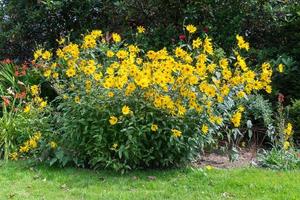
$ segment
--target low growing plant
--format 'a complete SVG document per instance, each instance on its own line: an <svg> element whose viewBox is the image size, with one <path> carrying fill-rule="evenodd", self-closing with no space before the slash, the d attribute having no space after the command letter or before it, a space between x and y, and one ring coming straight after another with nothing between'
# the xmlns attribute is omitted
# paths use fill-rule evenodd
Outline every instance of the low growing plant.
<svg viewBox="0 0 300 200"><path fill-rule="evenodd" d="M258 155L258 161L262 167L279 170L285 170L300 169L300 163L299 152L298 152L294 149L287 150L283 149L275 148L270 149L272 150L261 150Z"/></svg>
<svg viewBox="0 0 300 200"><path fill-rule="evenodd" d="M278 99L278 106L276 120L277 125L275 134L271 135L272 148L269 150L262 150L258 155L258 161L261 166L276 169L294 169L300 167L300 155L295 148L293 144L293 127L291 123L287 121L287 113L285 107L283 106L284 98L283 94L279 94Z"/></svg>
<svg viewBox="0 0 300 200"><path fill-rule="evenodd" d="M0 136L0 159L4 158L7 161L9 157L14 160L18 159L24 151L19 146L26 140L34 135L40 129L46 130L48 125L45 109L47 103L41 98L37 96L40 92L38 86L34 86L30 87L29 84L34 76L28 75L28 65L24 63L21 67L14 64L9 60L5 60L0 63ZM36 146L32 141L29 146ZM33 91L36 95L30 95Z"/></svg>

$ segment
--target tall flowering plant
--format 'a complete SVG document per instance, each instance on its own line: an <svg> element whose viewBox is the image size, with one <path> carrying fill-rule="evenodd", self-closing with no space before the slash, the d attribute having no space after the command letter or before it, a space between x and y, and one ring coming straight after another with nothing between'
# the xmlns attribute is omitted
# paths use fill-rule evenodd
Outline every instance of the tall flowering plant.
<svg viewBox="0 0 300 200"><path fill-rule="evenodd" d="M187 42L170 50L166 48L157 51L151 50L145 51L139 43L127 44L118 33L113 33L109 36L104 36L101 30L95 30L84 36L81 43L68 42L65 38L59 40L60 47L55 51L51 52L44 49L39 49L33 54L39 70L44 77L50 81L59 93L57 100L59 104L55 120L57 125L54 137L58 144L59 158L54 156L53 161L74 162L79 165L98 167L111 167L115 169L127 169L154 166L158 167L179 164L191 159L202 148L207 144L216 142L216 138L221 134L220 129L226 125L236 130L240 125L245 108L241 102L250 95L261 90L271 93L271 86L272 66L267 62L263 63L260 67L247 65L247 60L243 55L249 50L250 46L242 36L236 35L237 45L230 57L226 57L216 52L211 38L207 35L203 38L197 36L197 28L192 25L185 26ZM144 28L139 27L137 36L142 37L146 33Z"/></svg>

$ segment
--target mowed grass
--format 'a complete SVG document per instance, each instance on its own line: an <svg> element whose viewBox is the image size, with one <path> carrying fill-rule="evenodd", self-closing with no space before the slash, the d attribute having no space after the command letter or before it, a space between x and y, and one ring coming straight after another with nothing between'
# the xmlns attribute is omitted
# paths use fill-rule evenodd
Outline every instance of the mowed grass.
<svg viewBox="0 0 300 200"><path fill-rule="evenodd" d="M95 171L71 168L60 169L41 166L30 168L23 162L10 162L6 164L0 162L0 200L4 199L37 200L41 199L50 200L62 199L71 200L112 200L116 199L127 200L139 200L143 199L147 200L168 199L173 200L214 199L259 199L264 200L269 199L276 200L274 199L300 200L300 171L275 171L251 168L226 170L222 169L205 170L188 168L182 169L134 171L124 175L118 174L112 171Z"/></svg>

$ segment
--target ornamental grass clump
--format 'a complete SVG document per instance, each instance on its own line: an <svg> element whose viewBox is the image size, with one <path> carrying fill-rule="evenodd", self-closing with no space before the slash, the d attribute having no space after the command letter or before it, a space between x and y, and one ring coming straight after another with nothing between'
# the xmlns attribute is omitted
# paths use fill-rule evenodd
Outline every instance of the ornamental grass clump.
<svg viewBox="0 0 300 200"><path fill-rule="evenodd" d="M271 93L271 84L272 69L270 64L266 62L259 67L247 65L246 59L243 55L250 49L249 43L241 36L237 35L237 46L230 57L226 57L219 53L215 53L214 46L210 37L206 35L201 38L197 36L197 28L189 24L186 28L189 43L180 45L171 50L166 49L145 51L141 43L127 44L118 33L112 33L110 37L104 36L101 30L95 30L84 36L81 43L73 43L64 38L58 40L60 47L54 52L39 48L34 54L37 70L41 72L46 79L50 81L59 94L56 100L58 104L57 110L53 118L55 127L50 139L57 142L56 152L49 154L48 162L55 163L74 163L79 166L98 168L112 168L116 170L124 170L136 168L177 166L191 160L205 145L215 143L222 134L220 129L225 126L236 129L240 126L245 108L240 101L253 93L262 90ZM142 38L147 31L140 26L136 36Z"/></svg>

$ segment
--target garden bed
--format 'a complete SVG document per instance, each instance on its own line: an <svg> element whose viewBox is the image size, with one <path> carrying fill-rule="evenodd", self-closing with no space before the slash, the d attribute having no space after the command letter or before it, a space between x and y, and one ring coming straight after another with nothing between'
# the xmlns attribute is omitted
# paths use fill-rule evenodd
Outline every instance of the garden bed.
<svg viewBox="0 0 300 200"><path fill-rule="evenodd" d="M233 168L248 167L257 165L256 155L256 151L254 150L245 149L241 151L240 150L237 160L231 161L228 154L212 153L207 154L200 156L200 157L197 161L192 164L195 166L200 167L211 166L217 168Z"/></svg>

